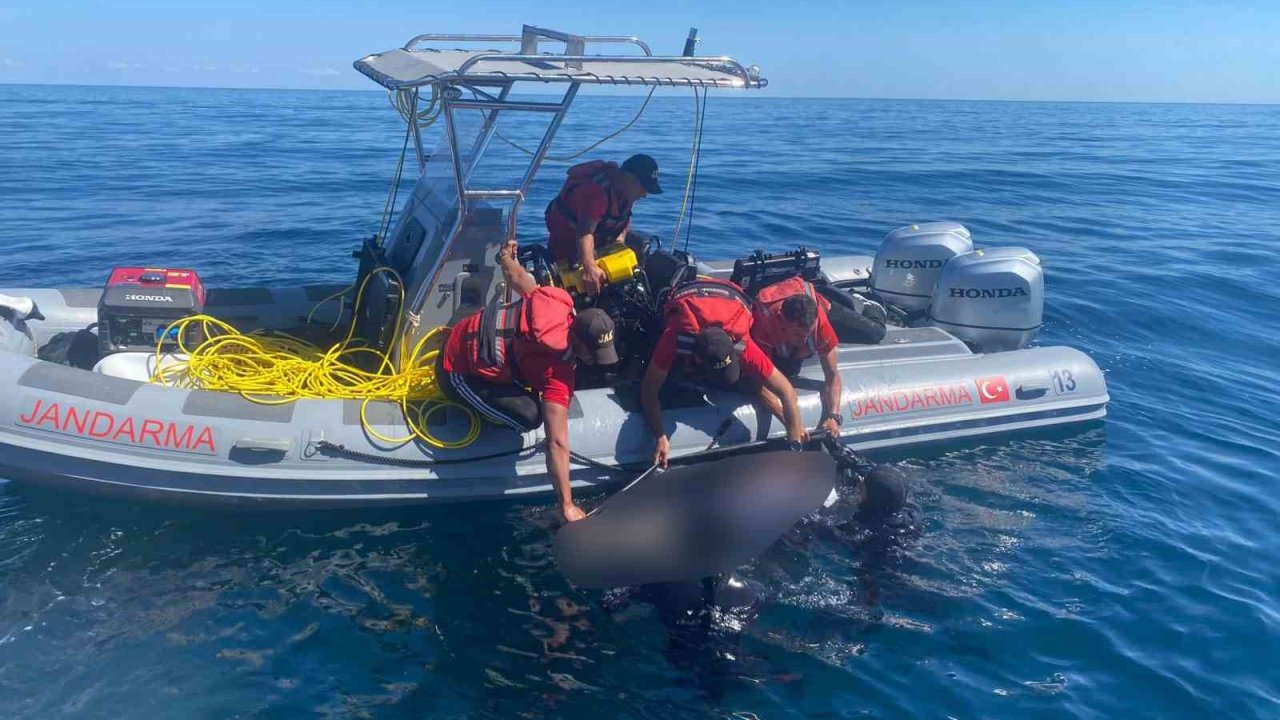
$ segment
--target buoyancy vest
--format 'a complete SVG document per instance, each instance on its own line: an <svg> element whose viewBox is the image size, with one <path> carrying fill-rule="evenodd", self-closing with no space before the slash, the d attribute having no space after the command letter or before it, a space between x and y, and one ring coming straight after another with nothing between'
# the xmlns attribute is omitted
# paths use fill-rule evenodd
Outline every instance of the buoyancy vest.
<svg viewBox="0 0 1280 720"><path fill-rule="evenodd" d="M604 189L609 199L604 216L598 221L594 235L596 248L623 239L619 237L631 218L632 204L619 193L616 187L617 175L622 172L617 163L595 160L572 166L567 172L568 178L558 195L548 205L545 212L549 223L551 214L556 214L568 221L571 226L576 226L579 220L570 203L570 198L575 191L587 184L594 184Z"/></svg>
<svg viewBox="0 0 1280 720"><path fill-rule="evenodd" d="M538 288L527 295L509 303L492 303L480 312L462 321L461 332L466 333L466 351L475 374L492 381L520 381L518 346L525 350L537 348L569 358L570 350L569 332L574 316L574 304L572 298L562 289L548 286Z"/></svg>
<svg viewBox="0 0 1280 720"><path fill-rule="evenodd" d="M729 281L712 279L698 279L678 286L672 291L664 306L664 315L667 327L677 329L676 346L677 356L686 356L692 353L695 336L702 330L711 327L720 327L733 339L738 350L743 350L753 322L751 298L737 285Z"/></svg>
<svg viewBox="0 0 1280 720"><path fill-rule="evenodd" d="M818 305L820 313L826 313L830 307L830 302L824 297L818 294L812 284L797 275L787 279L762 288L755 297L754 322L769 325L771 330L776 329L784 320L782 313L782 305L789 298L795 295L802 294L809 296ZM794 348L787 342L760 343L764 349L776 359L798 360L807 358L817 353L816 322L802 344Z"/></svg>

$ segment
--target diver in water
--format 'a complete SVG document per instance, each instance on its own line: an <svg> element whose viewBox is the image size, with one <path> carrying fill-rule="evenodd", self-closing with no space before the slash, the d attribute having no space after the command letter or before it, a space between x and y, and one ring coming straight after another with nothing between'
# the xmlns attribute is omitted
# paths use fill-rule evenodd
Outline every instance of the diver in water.
<svg viewBox="0 0 1280 720"><path fill-rule="evenodd" d="M772 672L764 659L745 653L741 646L742 635L757 618L767 597L763 585L729 572L697 581L658 583L607 592L602 605L611 613L623 610L634 600L654 607L669 636L665 654L671 666L690 670L697 685L715 699L719 699L734 679L759 682L790 677ZM857 508L851 516L837 525L855 524L859 529L855 545L863 560L863 581L868 583L868 598L876 597L875 578L887 565L888 549L915 533L920 524L920 512L912 500L907 476L890 465L872 465L842 446L834 446L846 486L842 495Z"/></svg>

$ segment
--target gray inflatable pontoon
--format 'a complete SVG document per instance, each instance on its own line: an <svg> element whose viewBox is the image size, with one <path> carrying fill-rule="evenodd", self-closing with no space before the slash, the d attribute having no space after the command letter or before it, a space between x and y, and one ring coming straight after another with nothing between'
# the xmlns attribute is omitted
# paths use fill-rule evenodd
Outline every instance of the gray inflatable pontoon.
<svg viewBox="0 0 1280 720"><path fill-rule="evenodd" d="M355 507L520 496L550 492L538 432L523 435L487 425L474 445L458 450L439 450L414 442L391 447L368 436L362 424L360 400L303 400L281 405L256 404L235 395L146 383L151 355L141 352L110 356L93 371L37 359L37 351L61 333L85 331L97 322L101 289L0 289L0 295L21 300L0 315L0 477L36 486L147 499L260 507ZM581 84L637 84L750 89L766 84L756 71L727 58L656 58L636 39L574 36L526 27L517 52L425 49L424 42L501 43L500 36L419 36L402 48L361 59L355 67L390 90L408 125L411 153L418 161L417 181L388 233L364 245L362 265L394 268L403 281L408 339L457 320L505 291L491 258L514 229L524 196ZM1071 347L1028 347L1040 323L1044 284L1036 256L1020 248L974 248L967 231L952 222L903 227L888 236L876 256L822 257L820 278L861 302L864 296L888 306L891 325L879 343L839 347L844 442L858 449L902 447L1089 421L1104 417L1108 398L1104 378L1092 359ZM577 392L570 411L570 444L579 458L571 473L576 486L625 481L616 466L647 466L653 450L634 383ZM664 404L674 457L783 436L782 426L733 393L707 393L677 385L667 388ZM341 287L210 289L205 312L244 329L296 327L318 302ZM549 113L553 120L521 181L510 189L473 188L471 173L491 137L499 113ZM807 426L814 427L821 416L821 367L811 361L795 382ZM385 436L407 435L398 405L371 402L365 419ZM559 103L507 100L515 82L559 83L566 91ZM465 435L469 420L452 409L434 416L433 434L450 439ZM423 148L427 103L449 121L434 153ZM585 55L584 45L626 42L642 50L637 55ZM392 316L358 307L357 326L375 332ZM452 119L455 113L480 111L486 120L468 135ZM701 274L729 278L731 262L697 264ZM566 42L565 56L538 54L538 42ZM331 309L318 320L352 319ZM23 299L32 300L37 311L27 316Z"/></svg>

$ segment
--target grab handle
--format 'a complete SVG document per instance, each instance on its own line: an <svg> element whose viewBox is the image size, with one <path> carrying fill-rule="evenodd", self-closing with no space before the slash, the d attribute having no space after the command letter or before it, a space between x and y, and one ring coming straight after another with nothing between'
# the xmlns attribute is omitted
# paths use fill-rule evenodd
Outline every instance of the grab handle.
<svg viewBox="0 0 1280 720"><path fill-rule="evenodd" d="M258 452L269 452L286 453L292 448L292 440L287 438L267 438L237 437L232 444L234 449Z"/></svg>

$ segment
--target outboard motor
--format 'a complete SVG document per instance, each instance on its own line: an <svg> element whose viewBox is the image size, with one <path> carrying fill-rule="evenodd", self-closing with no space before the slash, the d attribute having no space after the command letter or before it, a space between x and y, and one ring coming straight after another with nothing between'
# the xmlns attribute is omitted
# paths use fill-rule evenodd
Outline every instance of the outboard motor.
<svg viewBox="0 0 1280 720"><path fill-rule="evenodd" d="M929 307L938 278L945 264L953 257L974 250L969 230L957 222L942 221L916 224L898 228L888 233L875 256L871 272L870 288L887 302L906 311L923 311Z"/></svg>
<svg viewBox="0 0 1280 720"><path fill-rule="evenodd" d="M929 324L942 328L981 352L992 352L1022 348L1029 344L1042 324L1044 296L1043 271L1037 256L1025 248L1002 247L982 249L956 256L946 263L934 291L929 316Z"/></svg>

